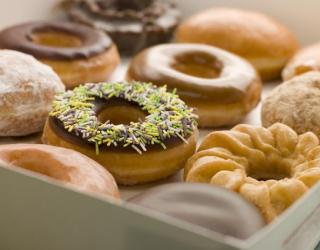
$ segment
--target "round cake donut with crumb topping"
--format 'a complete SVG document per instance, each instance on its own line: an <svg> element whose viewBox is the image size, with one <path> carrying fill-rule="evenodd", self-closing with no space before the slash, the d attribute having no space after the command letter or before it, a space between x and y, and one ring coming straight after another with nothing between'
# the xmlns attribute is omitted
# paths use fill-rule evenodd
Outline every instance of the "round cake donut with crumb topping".
<svg viewBox="0 0 320 250"><path fill-rule="evenodd" d="M87 84L57 95L53 104L53 108L46 123L42 139L44 143L73 149L87 155L101 164L111 172L119 184L130 185L149 182L165 178L175 173L183 167L186 161L195 151L198 132L197 127L197 117L191 109L173 92L168 92L165 86L159 88L149 83L132 82Z"/></svg>

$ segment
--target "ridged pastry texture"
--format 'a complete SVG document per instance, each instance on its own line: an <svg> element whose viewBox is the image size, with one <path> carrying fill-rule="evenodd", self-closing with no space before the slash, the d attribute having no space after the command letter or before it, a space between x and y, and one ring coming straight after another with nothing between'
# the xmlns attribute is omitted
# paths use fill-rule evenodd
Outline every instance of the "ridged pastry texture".
<svg viewBox="0 0 320 250"><path fill-rule="evenodd" d="M185 167L185 181L192 182L209 183L227 188L239 193L258 207L264 216L266 221L270 222L278 216L300 197L320 179L320 150L319 141L316 135L310 132L299 135L289 127L281 123L277 123L268 128L249 125L241 124L228 131L215 131L206 136L199 148L197 153L192 156L188 161Z"/></svg>

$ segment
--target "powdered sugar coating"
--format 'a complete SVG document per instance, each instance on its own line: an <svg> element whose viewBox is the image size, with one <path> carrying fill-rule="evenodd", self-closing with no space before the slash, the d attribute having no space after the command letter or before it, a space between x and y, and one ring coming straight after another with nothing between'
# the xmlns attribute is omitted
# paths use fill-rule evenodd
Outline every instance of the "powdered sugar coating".
<svg viewBox="0 0 320 250"><path fill-rule="evenodd" d="M290 80L283 83L271 91L262 104L262 124L266 127L278 122L283 123L289 126L299 134L311 131L317 135L320 139L320 73L315 71L307 73L295 77Z"/></svg>
<svg viewBox="0 0 320 250"><path fill-rule="evenodd" d="M0 136L22 136L41 131L44 125L47 116L51 108L51 104L56 93L64 91L65 87L56 73L50 67L45 65L38 61L33 57L20 52L9 50L0 50Z"/></svg>

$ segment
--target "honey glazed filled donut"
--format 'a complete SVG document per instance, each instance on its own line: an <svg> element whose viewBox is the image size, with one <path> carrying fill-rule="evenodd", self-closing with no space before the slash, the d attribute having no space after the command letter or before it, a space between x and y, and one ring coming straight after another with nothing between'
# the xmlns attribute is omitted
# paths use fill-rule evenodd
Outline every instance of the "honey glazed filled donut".
<svg viewBox="0 0 320 250"><path fill-rule="evenodd" d="M88 25L95 28L103 31L110 35L118 47L121 53L125 55L131 55L146 47L161 43L168 42L180 19L180 11L172 4L167 2L156 0L92 0L65 0L64 5L69 18L73 21Z"/></svg>
<svg viewBox="0 0 320 250"><path fill-rule="evenodd" d="M13 26L5 29L0 32L0 48L5 49L17 50L32 55L44 63L52 67L55 72L60 76L67 88L72 88L80 84L88 82L98 82L106 80L114 70L120 61L119 55L116 47L108 36L102 32L97 31L87 26L69 22L47 22L37 21Z"/></svg>
<svg viewBox="0 0 320 250"><path fill-rule="evenodd" d="M195 151L197 134L196 121L196 116L188 106L173 93L167 92L165 87L159 88L150 84L135 82L125 83L111 83L87 84L58 95L53 103L53 109L45 127L42 139L44 143L74 149L90 157L100 163L110 171L119 183L128 185L153 181L164 178L176 172L183 167L186 161Z"/></svg>
<svg viewBox="0 0 320 250"><path fill-rule="evenodd" d="M134 80L147 82L151 82L157 85L167 84L170 89L176 89L180 97L190 106L196 108L199 118L199 127L213 127L228 126L236 124L244 118L246 114L254 108L260 100L261 88L261 81L254 68L247 62L239 57L228 52L212 46L196 44L167 44L165 45L158 45L143 51L136 56L132 61L127 72L127 80Z"/></svg>

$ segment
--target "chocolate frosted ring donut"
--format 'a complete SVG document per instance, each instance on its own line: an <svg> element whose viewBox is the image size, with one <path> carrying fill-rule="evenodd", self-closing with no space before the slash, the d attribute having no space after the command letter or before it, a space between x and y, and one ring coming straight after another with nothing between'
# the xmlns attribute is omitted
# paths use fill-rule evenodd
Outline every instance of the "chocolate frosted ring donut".
<svg viewBox="0 0 320 250"><path fill-rule="evenodd" d="M101 33L87 27L86 26L63 22L30 22L5 29L0 34L0 47L8 49L17 50L34 56L41 59L57 59L70 60L88 58L100 54L112 46L112 42L109 37ZM41 45L41 44L34 42L35 33L53 32L69 34L78 38L81 40L81 45L74 47L60 47L60 48Z"/></svg>
<svg viewBox="0 0 320 250"><path fill-rule="evenodd" d="M102 0L66 0L68 16L74 21L79 22L104 31L111 36L113 40L118 46L121 53L128 55L132 54L146 47L160 43L164 43L169 40L180 19L180 13L174 5L156 0L133 1L127 0L118 0L114 1Z"/></svg>
<svg viewBox="0 0 320 250"><path fill-rule="evenodd" d="M195 115L175 94L167 92L165 87L158 88L150 84L134 82L130 83L113 83L87 84L76 88L72 91L65 92L58 96L53 103L53 109L44 130L43 142L53 145L71 148L81 152L98 161L111 172L119 183L126 184L132 184L152 181L166 177L180 169L195 150L197 133Z"/></svg>
<svg viewBox="0 0 320 250"><path fill-rule="evenodd" d="M105 34L86 26L69 22L31 22L7 28L0 32L0 48L16 50L33 55L38 59L52 67L58 74L64 83L70 88L85 82L95 82L104 81L119 63L119 56L117 51L110 38Z"/></svg>
<svg viewBox="0 0 320 250"><path fill-rule="evenodd" d="M160 86L165 83L171 89L176 88L180 97L190 106L197 109L199 116L199 126L204 127L214 127L232 125L240 121L252 109L256 106L260 98L261 86L261 82L254 68L248 62L233 54L212 46L195 44L166 44L155 46L145 50L140 53L132 60L127 73L127 79L153 83Z"/></svg>

